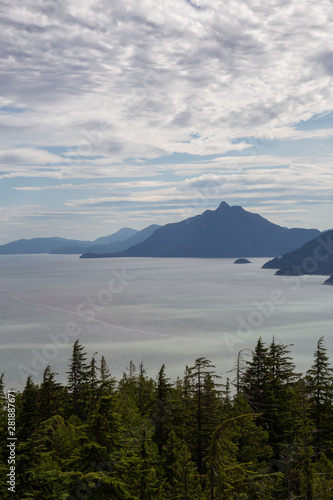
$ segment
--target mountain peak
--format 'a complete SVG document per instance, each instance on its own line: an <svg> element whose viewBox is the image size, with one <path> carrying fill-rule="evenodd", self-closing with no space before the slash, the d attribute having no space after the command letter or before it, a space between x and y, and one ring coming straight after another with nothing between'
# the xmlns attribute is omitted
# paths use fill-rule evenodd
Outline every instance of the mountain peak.
<svg viewBox="0 0 333 500"><path fill-rule="evenodd" d="M216 258L260 257L283 254L291 250L317 236L320 232L303 229L295 235L293 230L285 230L257 214L245 211L241 206L230 206L223 200L216 210L207 210L202 214L177 223L168 224L159 229L140 244L132 246L126 251L115 256L179 257Z"/></svg>
<svg viewBox="0 0 333 500"><path fill-rule="evenodd" d="M222 201L219 206L216 210L216 211L220 212L224 212L229 209L232 208L224 201Z"/></svg>

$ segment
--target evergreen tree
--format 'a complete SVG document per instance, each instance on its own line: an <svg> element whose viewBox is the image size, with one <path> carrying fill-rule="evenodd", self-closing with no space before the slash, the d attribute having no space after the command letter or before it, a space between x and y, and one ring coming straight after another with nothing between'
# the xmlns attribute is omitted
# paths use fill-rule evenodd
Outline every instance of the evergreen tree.
<svg viewBox="0 0 333 500"><path fill-rule="evenodd" d="M68 375L68 390L71 397L70 414L76 415L83 420L87 412L87 405L89 402L89 390L91 386L89 384L89 378L91 378L91 371L89 365L86 364L87 357L83 347L77 339L73 346L72 359L71 357Z"/></svg>
<svg viewBox="0 0 333 500"><path fill-rule="evenodd" d="M121 461L121 437L124 432L124 428L122 424L119 409L118 398L116 394L109 396L103 396L96 401L90 412L84 428L86 435L85 441L81 444L78 456L73 464L82 474L80 481L82 490L89 491L89 498L126 498L128 489L121 477L121 468L119 464Z"/></svg>
<svg viewBox="0 0 333 500"><path fill-rule="evenodd" d="M54 415L62 413L63 409L64 399L64 391L62 386L55 381L55 373L51 372L50 366L47 366L43 374L43 381L38 392L38 399L40 411L41 421L47 420Z"/></svg>
<svg viewBox="0 0 333 500"><path fill-rule="evenodd" d="M265 346L261 338L259 338L252 356L252 361L246 361L247 368L244 374L240 378L240 391L249 401L253 409L258 412L265 412L267 409L267 396L269 381L270 360L269 359L268 350Z"/></svg>
<svg viewBox="0 0 333 500"><path fill-rule="evenodd" d="M309 395L310 407L310 414L316 426L316 433L315 442L317 453L330 450L332 449L333 441L333 370L330 366L329 358L326 353L327 349L323 347L324 339L322 336L318 341L316 350L314 354L314 363L311 368L307 371L306 377L307 387L307 391ZM333 454L329 453L332 458Z"/></svg>
<svg viewBox="0 0 333 500"><path fill-rule="evenodd" d="M122 378L119 383L118 387L124 398L129 399L138 408L141 415L147 415L151 412L152 404L154 399L155 385L155 381L148 377L142 363L140 363L139 369L139 373L137 373L136 367L131 360L129 368L129 374L124 373Z"/></svg>
<svg viewBox="0 0 333 500"><path fill-rule="evenodd" d="M26 500L30 499L41 500L47 499L54 500L64 500L70 498L69 494L75 483L76 472L72 469L68 470L67 465L71 462L71 458L79 447L83 435L78 435L76 428L71 421L66 425L62 417L57 415L42 423L29 437L26 441L20 442L17 457L17 498L20 500Z"/></svg>
<svg viewBox="0 0 333 500"><path fill-rule="evenodd" d="M17 408L17 416L18 440L21 442L26 440L39 425L41 418L38 397L39 387L33 382L31 374L27 379L25 387L21 395L16 398Z"/></svg>
<svg viewBox="0 0 333 500"><path fill-rule="evenodd" d="M99 392L102 394L112 394L114 391L116 384L116 379L111 376L111 372L103 355L101 358L99 372L100 372L99 381Z"/></svg>
<svg viewBox="0 0 333 500"><path fill-rule="evenodd" d="M291 492L296 491L298 495L302 493L307 500L312 500L314 493L314 462L315 458L314 447L315 427L310 415L310 404L306 392L306 384L304 378L299 381L299 401L297 405L297 409L299 413L298 418L300 424L293 444L296 451L289 453L293 446L289 446L288 454L290 458L288 465L286 474L288 489L288 495L291 496ZM295 463L292 464L293 457ZM293 484L297 484L296 488Z"/></svg>
<svg viewBox="0 0 333 500"><path fill-rule="evenodd" d="M186 444L176 436L174 430L171 430L165 448L164 458L165 457L164 467L167 479L166 494L166 499L199 500L204 499L203 495L198 472L194 462L192 461L191 454Z"/></svg>
<svg viewBox="0 0 333 500"><path fill-rule="evenodd" d="M213 364L204 357L197 359L193 367L186 367L185 377L171 384L165 373L165 365L161 367L156 382L148 377L141 363L138 373L133 363L116 388L103 357L99 368L94 356L88 365L82 345L75 341L66 387L58 384L49 366L45 369L40 387L29 376L23 391L16 394L17 426L17 492L12 496L14 500L68 500L82 498L93 500L209 500L278 500L282 499L331 500L333 492L332 429L332 373L323 340L319 339L313 365L303 380L299 378L287 346L277 343L274 338L268 350L260 338L245 372L240 374L238 396L231 397L229 380L220 391ZM6 403L3 377L0 377L0 428L1 432L0 447L0 498L8 498L7 482L8 464Z"/></svg>
<svg viewBox="0 0 333 500"><path fill-rule="evenodd" d="M329 459L326 455L322 453L318 461L314 463L313 468L314 485L313 488L313 499L328 500L332 500L333 496L333 461ZM305 482L305 491L306 489L306 480Z"/></svg>
<svg viewBox="0 0 333 500"><path fill-rule="evenodd" d="M275 451L277 457L284 442L291 443L298 426L297 418L295 418L297 411L297 390L300 374L295 373L295 365L289 354L288 346L281 344L276 344L274 337L268 352L269 360L269 383L267 397L269 408L266 414L269 426L270 437L270 441Z"/></svg>
<svg viewBox="0 0 333 500"><path fill-rule="evenodd" d="M221 499L254 498L264 500L272 500L273 481L276 480L276 476L269 474L267 466L263 468L257 460L248 460L246 454L244 455L245 461L240 456L241 438L249 433L256 435L256 448L251 450L252 459L256 454L265 456L266 451L262 452L261 448L267 438L263 432L257 429L255 422L255 414L251 412L250 413L240 414L227 419L219 424L213 434L207 458L207 481L208 485L207 496L209 500Z"/></svg>
<svg viewBox="0 0 333 500"><path fill-rule="evenodd" d="M152 429L144 424L142 427L142 433L140 450L139 454L140 462L140 477L138 497L141 500L158 500L164 496L164 482L162 474L161 464L156 444L152 441Z"/></svg>
<svg viewBox="0 0 333 500"><path fill-rule="evenodd" d="M137 396L138 394L137 402L138 408L141 415L147 414L151 409L154 398L155 384L154 380L148 377L145 370L143 366L143 362L141 362L139 366L139 373L137 379Z"/></svg>
<svg viewBox="0 0 333 500"><path fill-rule="evenodd" d="M273 336L273 340L270 346L268 355L270 362L270 376L271 382L275 384L276 387L283 386L289 386L295 381L299 380L300 374L294 372L295 368L295 365L291 356L289 356L290 350L289 352L288 346L282 344L276 343Z"/></svg>
<svg viewBox="0 0 333 500"><path fill-rule="evenodd" d="M297 395L296 392L297 383L300 375L294 372L295 366L289 354L288 346L282 344L276 343L274 338L268 350L260 338L258 341L252 359L248 364L248 368L241 380L242 391L244 395L249 401L253 409L260 414L259 423L269 430L270 442L274 449L276 460L278 457L283 443L292 441L293 435L297 428L295 417Z"/></svg>
<svg viewBox="0 0 333 500"><path fill-rule="evenodd" d="M215 366L209 360L204 357L200 357L195 360L194 366L189 369L188 377L193 381L194 387L193 401L195 405L195 412L196 428L194 437L194 441L196 444L196 461L199 474L203 474L203 460L205 445L207 442L207 436L212 430L208 422L211 421L211 415L209 409L207 412L207 405L205 405L204 388L206 383L206 389L215 395L215 389L216 385L213 380L215 378L220 378L214 371Z"/></svg>
<svg viewBox="0 0 333 500"><path fill-rule="evenodd" d="M153 403L152 420L155 427L154 438L157 444L160 455L167 441L170 430L171 422L171 414L172 416L170 397L171 399L171 385L165 375L165 365L163 364L158 374L158 376L155 399Z"/></svg>
<svg viewBox="0 0 333 500"><path fill-rule="evenodd" d="M94 400L97 396L97 390L99 383L99 372L98 374L99 369L97 366L96 358L95 357L95 353L92 358L88 367L87 380L88 378L88 384L90 392L90 397Z"/></svg>
<svg viewBox="0 0 333 500"><path fill-rule="evenodd" d="M190 376L190 370L188 366L186 366L183 379L178 378L174 386L171 394L172 416L172 427L178 438L187 443L193 440L193 431L196 427L196 413L194 408L193 410L193 402L192 398L195 391L195 385L193 380Z"/></svg>

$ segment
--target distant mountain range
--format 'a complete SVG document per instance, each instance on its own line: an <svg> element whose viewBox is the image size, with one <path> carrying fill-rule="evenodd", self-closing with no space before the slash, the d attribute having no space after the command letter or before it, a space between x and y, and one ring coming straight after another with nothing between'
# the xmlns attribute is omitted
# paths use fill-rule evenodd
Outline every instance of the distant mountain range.
<svg viewBox="0 0 333 500"><path fill-rule="evenodd" d="M282 257L275 258L263 265L263 268L274 269L279 269L276 273L278 275L301 275L305 274L326 275L333 275L333 230L329 230L321 234L300 247L288 253L283 254ZM333 280L327 280L327 284L331 284Z"/></svg>
<svg viewBox="0 0 333 500"><path fill-rule="evenodd" d="M0 246L0 254L38 253L83 254L81 258L118 257L193 257L216 258L267 257L283 255L301 246L320 235L320 231L316 229L302 229L298 228L290 229L274 224L257 214L249 212L238 206L229 206L226 202L222 202L216 210L207 210L201 214L176 223L171 223L164 226L152 225L140 231L129 228L124 228L110 235L99 238L92 242L88 241L71 240L62 238L36 238L29 240L19 240Z"/></svg>
<svg viewBox="0 0 333 500"><path fill-rule="evenodd" d="M105 253L109 251L113 251L115 252L124 250L128 248L131 244L127 246L122 243L139 232L137 230L125 227L110 235L101 237L85 245L70 246L66 245L62 247L58 247L54 250L49 253L54 254L83 254L89 247L89 251L92 247L94 252L100 253Z"/></svg>
<svg viewBox="0 0 333 500"><path fill-rule="evenodd" d="M14 241L0 246L0 254L21 254L44 253L78 254L82 254L86 248L95 245L105 244L106 245L116 242L121 242L135 235L139 231L129 228L123 228L118 231L108 236L101 237L93 241L85 241L77 240L55 237L43 238L23 239ZM120 247L122 251L124 248Z"/></svg>
<svg viewBox="0 0 333 500"><path fill-rule="evenodd" d="M114 252L121 252L136 244L141 242L153 233L157 229L162 226L156 225L151 225L140 231L129 228L123 228L116 232L110 235L101 237L93 241L81 241L55 237L47 238L38 238L17 240L0 246L0 254L30 254L39 253L62 254L76 254L80 255L88 250L96 255L100 253L103 254Z"/></svg>
<svg viewBox="0 0 333 500"><path fill-rule="evenodd" d="M135 235L138 231L134 229L125 227L110 235L101 237L94 240L93 244L96 245L106 245L119 241L124 241L131 237Z"/></svg>
<svg viewBox="0 0 333 500"><path fill-rule="evenodd" d="M152 235L143 241L121 252L107 254L103 257L195 257L216 258L227 257L231 258L244 257L265 257L283 254L296 248L320 234L317 229L289 229L274 224L257 214L248 212L239 206L231 207L223 201L216 210L207 210L202 214L177 223L168 224L154 231ZM87 254L81 257L97 257Z"/></svg>
<svg viewBox="0 0 333 500"><path fill-rule="evenodd" d="M89 246L86 250L90 251L82 255L81 258L91 258L106 257L115 253L124 251L133 246L142 242L155 232L154 231L161 227L161 226L153 224L140 231L138 231L132 236L123 241L117 241L108 245L95 245Z"/></svg>
<svg viewBox="0 0 333 500"><path fill-rule="evenodd" d="M50 253L57 248L67 246L70 247L76 246L85 247L92 243L88 241L71 240L63 238L55 237L51 237L49 238L43 238L23 239L11 242L0 246L0 254L23 254L46 253Z"/></svg>

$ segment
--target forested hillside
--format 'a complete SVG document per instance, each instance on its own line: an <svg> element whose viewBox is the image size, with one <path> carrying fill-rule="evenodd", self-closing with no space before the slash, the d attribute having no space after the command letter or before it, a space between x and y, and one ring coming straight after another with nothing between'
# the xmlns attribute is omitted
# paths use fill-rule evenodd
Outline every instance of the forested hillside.
<svg viewBox="0 0 333 500"><path fill-rule="evenodd" d="M184 377L172 383L167 376L167 369L163 364L155 380L148 377L142 365L137 368L131 363L119 382L113 378L104 358L88 360L83 345L75 341L68 371L68 381L66 387L56 382L56 375L47 366L40 386L28 377L24 390L16 395L16 492L8 491L8 430L5 376L1 378L0 440L1 464L0 498L26 500L110 499L115 500L228 500L313 499L328 500L333 498L333 377L322 337L318 342L313 362L306 375L297 374L287 346L274 342L267 347L260 338L247 362L238 360L233 382L222 381L211 362L203 357L196 360L192 367L186 367Z"/></svg>

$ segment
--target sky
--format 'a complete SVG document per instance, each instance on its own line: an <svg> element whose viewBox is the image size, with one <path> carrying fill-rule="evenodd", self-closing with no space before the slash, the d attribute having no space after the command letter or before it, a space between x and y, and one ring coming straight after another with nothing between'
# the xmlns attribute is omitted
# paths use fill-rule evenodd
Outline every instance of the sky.
<svg viewBox="0 0 333 500"><path fill-rule="evenodd" d="M86 0L27 0L9 2L1 1L0 24L0 243L23 238L58 236L86 240L112 233L124 226L141 229L151 224L175 222L217 207L222 200L257 213L282 226L328 229L333 227L333 1L273 0L266 2L255 0Z"/></svg>

